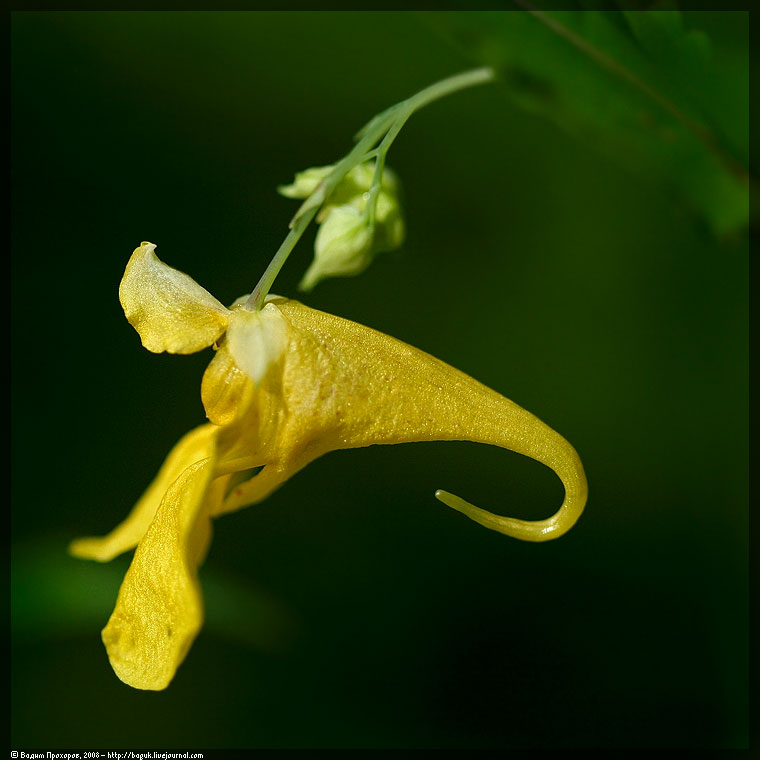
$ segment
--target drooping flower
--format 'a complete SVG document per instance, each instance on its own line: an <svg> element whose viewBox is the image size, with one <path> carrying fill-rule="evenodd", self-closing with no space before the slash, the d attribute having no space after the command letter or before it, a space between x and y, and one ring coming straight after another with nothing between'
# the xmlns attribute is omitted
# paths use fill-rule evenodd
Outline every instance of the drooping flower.
<svg viewBox="0 0 760 760"><path fill-rule="evenodd" d="M104 561L137 547L102 638L117 676L135 688L157 690L167 687L202 625L203 605L196 573L209 546L211 519L260 501L311 461L330 451L381 444L457 439L496 445L536 459L555 471L565 486L564 503L550 519L532 522L494 515L442 490L435 493L440 500L490 529L527 541L542 541L562 535L576 522L586 504L587 486L582 464L573 447L559 434L518 405L430 355L377 331L285 298L269 296L262 311L248 311L242 298L228 309L188 276L166 265L154 255L155 245L145 242L132 254L119 290L126 316L150 351L188 354L213 345L217 351L202 379L202 398L209 421L185 435L170 453L157 476L125 521L105 537L78 539L70 548L76 556ZM241 483L238 479L251 468L263 468Z"/></svg>

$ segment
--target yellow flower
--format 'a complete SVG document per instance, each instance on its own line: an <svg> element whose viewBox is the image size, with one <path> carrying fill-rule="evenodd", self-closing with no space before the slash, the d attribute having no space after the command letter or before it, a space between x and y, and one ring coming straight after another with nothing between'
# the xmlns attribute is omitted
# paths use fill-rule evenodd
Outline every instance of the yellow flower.
<svg viewBox="0 0 760 760"><path fill-rule="evenodd" d="M210 544L211 518L259 502L307 464L328 451L384 444L438 440L465 440L495 445L532 457L553 469L565 485L565 500L557 512L546 520L532 522L494 515L442 490L435 493L440 500L490 529L527 541L542 541L563 535L577 520L586 503L587 487L582 464L572 445L540 420L499 394L431 356L370 328L307 307L296 301L269 295L261 312L247 311L242 297L228 309L189 277L156 258L153 244L144 243L132 254L120 287L120 300L145 347L154 352L191 353L213 345L217 351L202 380L202 399L210 422L187 433L170 453L157 476L125 521L105 537L78 539L70 548L76 556L104 561L137 547L102 639L116 675L132 687L157 690L167 687L202 625L203 607L196 573ZM241 482L241 474L253 468L264 468Z"/></svg>

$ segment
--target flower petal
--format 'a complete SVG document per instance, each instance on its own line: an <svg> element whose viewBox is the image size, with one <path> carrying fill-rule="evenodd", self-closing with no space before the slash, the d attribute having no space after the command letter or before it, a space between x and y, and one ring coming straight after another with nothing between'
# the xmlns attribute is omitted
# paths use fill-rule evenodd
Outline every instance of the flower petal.
<svg viewBox="0 0 760 760"><path fill-rule="evenodd" d="M187 354L196 352L213 344L226 330L230 313L218 300L187 275L164 264L154 253L155 245L144 241L133 253L127 265L119 290L119 297L127 319L138 332L145 348L156 353L166 351L170 353Z"/></svg>
<svg viewBox="0 0 760 760"><path fill-rule="evenodd" d="M215 503L221 501L228 477L213 479L215 457L209 457L189 466L168 489L150 527L138 546L134 558L121 587L115 609L102 635L112 667L119 678L129 685L139 689L158 690L166 688L188 651L202 624L203 606L196 568L204 557L210 537L210 515Z"/></svg>
<svg viewBox="0 0 760 760"><path fill-rule="evenodd" d="M210 456L218 429L213 424L205 424L187 433L172 449L155 478L124 521L104 537L87 537L78 539L72 542L69 548L71 554L80 558L107 562L122 553L135 547L147 531L168 488L185 469L196 462Z"/></svg>
<svg viewBox="0 0 760 760"><path fill-rule="evenodd" d="M245 407L255 387L259 385L271 366L281 358L288 346L288 324L274 303L268 303L259 311L248 311L241 307L232 310L228 329L223 342L204 374L201 389L202 400L208 417L215 425L227 425L234 419L241 407Z"/></svg>
<svg viewBox="0 0 760 760"><path fill-rule="evenodd" d="M247 480L240 483L230 490L222 502L218 504L212 516L214 517L241 509L259 502L266 498L303 466L292 462L287 462L285 467L278 466L274 463L266 464L261 471Z"/></svg>
<svg viewBox="0 0 760 760"><path fill-rule="evenodd" d="M567 441L539 419L506 398L432 356L367 327L307 307L295 301L282 300L278 305L291 326L291 346L282 370L283 413L276 429L276 440L265 446L283 472L290 474L327 451L373 445L436 440L458 440L492 444L529 456L552 468L565 485L565 500L556 514L546 520L532 522L493 515L443 491L436 494L441 500L487 527L524 540L543 541L564 534L582 513L587 497L586 479L579 456ZM253 497L259 498L255 477L250 486ZM255 397L249 412L255 420L257 412Z"/></svg>
<svg viewBox="0 0 760 760"><path fill-rule="evenodd" d="M261 381L270 366L280 358L287 346L287 337L288 327L279 310L273 303L267 303L260 311L250 312L242 308L233 312L226 338L230 353L236 364L257 384Z"/></svg>
<svg viewBox="0 0 760 760"><path fill-rule="evenodd" d="M208 418L214 425L219 426L227 425L233 421L240 407L245 405L245 399L254 391L253 381L237 365L232 357L226 344L224 342L217 351L205 371L201 382L201 394L202 402Z"/></svg>

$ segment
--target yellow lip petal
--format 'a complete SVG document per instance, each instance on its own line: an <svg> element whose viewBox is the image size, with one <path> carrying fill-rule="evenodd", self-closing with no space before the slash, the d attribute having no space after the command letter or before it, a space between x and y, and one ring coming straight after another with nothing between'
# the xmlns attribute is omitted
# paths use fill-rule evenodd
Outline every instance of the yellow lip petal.
<svg viewBox="0 0 760 760"><path fill-rule="evenodd" d="M137 331L145 348L156 353L165 352L181 354L193 353L213 344L227 329L230 312L214 297L187 275L163 263L154 253L155 245L144 241L133 253L128 263L119 288L119 297L127 319Z"/></svg>
<svg viewBox="0 0 760 760"><path fill-rule="evenodd" d="M460 440L492 444L526 455L551 467L565 485L565 501L556 513L546 520L533 522L503 517L484 511L442 491L437 494L439 499L487 527L523 540L542 541L560 536L574 524L582 512L587 498L586 478L579 457L571 445L545 423L510 400L428 354L365 326L308 308L295 301L282 300L278 306L291 325L291 347L282 370L283 410L275 429L261 435L258 444L268 452L281 471L290 474L322 454L332 450L383 444L439 440ZM254 478L248 487L255 502L261 491ZM228 497L229 508L239 508L247 499L243 493L238 504ZM265 419L265 415L257 412L255 398L249 414Z"/></svg>
<svg viewBox="0 0 760 760"><path fill-rule="evenodd" d="M121 587L115 609L102 635L112 667L122 681L138 689L159 690L166 688L188 651L202 624L203 606L197 575L197 566L204 556L210 536L210 513L213 502L221 499L227 479L212 480L215 458L211 457L189 466L168 489L150 527L140 543Z"/></svg>
<svg viewBox="0 0 760 760"><path fill-rule="evenodd" d="M213 448L213 439L218 429L212 424L205 424L187 433L172 449L155 478L135 505L126 519L107 535L102 537L85 537L73 541L69 548L71 554L80 558L107 562L122 553L135 547L145 534L168 488L185 469L196 462L210 456Z"/></svg>

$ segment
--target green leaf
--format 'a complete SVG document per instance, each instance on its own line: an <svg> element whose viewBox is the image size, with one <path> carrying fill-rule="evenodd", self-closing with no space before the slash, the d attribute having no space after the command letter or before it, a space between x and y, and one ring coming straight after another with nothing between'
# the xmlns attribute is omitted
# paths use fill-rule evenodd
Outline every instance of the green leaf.
<svg viewBox="0 0 760 760"><path fill-rule="evenodd" d="M423 14L423 18L476 62L493 66L513 103L545 117L660 185L698 211L718 236L745 227L749 219L748 122L748 37L738 36L731 62L717 54L706 30L689 29L678 11L624 12L485 12Z"/></svg>

